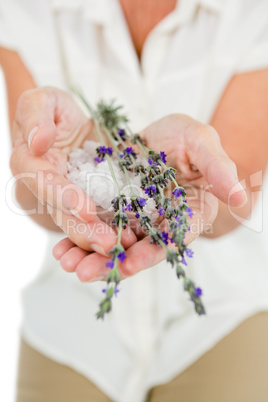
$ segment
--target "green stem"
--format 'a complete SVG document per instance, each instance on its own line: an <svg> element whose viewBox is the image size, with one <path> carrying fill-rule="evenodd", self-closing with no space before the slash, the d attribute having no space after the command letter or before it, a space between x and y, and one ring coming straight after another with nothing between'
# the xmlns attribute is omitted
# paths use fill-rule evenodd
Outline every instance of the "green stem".
<svg viewBox="0 0 268 402"><path fill-rule="evenodd" d="M117 155L121 156L120 155L120 151L118 149L118 145L109 131L105 126L102 126L108 138L116 151ZM123 167L123 171L124 173L130 188L132 196L135 196L135 194L132 187L129 175L127 170L124 165ZM125 150L126 148L125 144L122 140L120 136L116 134L116 136L118 140L124 148ZM135 158L131 155L130 156L133 163L134 164L136 164L136 162Z"/></svg>
<svg viewBox="0 0 268 402"><path fill-rule="evenodd" d="M121 156L120 155L120 151L118 149L118 145L111 134L110 133L108 129L104 126L103 127L103 128L109 139L116 151L117 155ZM118 134L115 134L119 143L123 146L124 150L125 149L127 148L124 142ZM130 157L132 161L132 162L135 166L137 164L135 159L132 154Z"/></svg>
<svg viewBox="0 0 268 402"><path fill-rule="evenodd" d="M121 244L122 228L122 221L120 218L118 229L118 236L117 245ZM120 213L122 210L122 208L120 204Z"/></svg>
<svg viewBox="0 0 268 402"><path fill-rule="evenodd" d="M137 144L142 152L143 156L147 159L145 160L148 160L148 151L146 151L146 148L148 149L147 147L145 148L146 147L142 144L141 143L138 139L137 142Z"/></svg>
<svg viewBox="0 0 268 402"><path fill-rule="evenodd" d="M158 239L159 244L167 251L169 251L169 249L165 243L160 239ZM157 231L150 223L146 223L147 226L149 230L150 230L156 233Z"/></svg>
<svg viewBox="0 0 268 402"><path fill-rule="evenodd" d="M104 142L102 134L99 126L99 122L97 118L95 117L95 113L93 109L87 101L83 96L78 90L74 89L74 91L76 94L84 104L88 110L92 117L93 121L99 141L101 145L104 145ZM105 159L107 160L109 168L118 196L120 196L120 190L115 174L112 164L111 158L109 155L105 155ZM119 223L118 230L117 245L121 245L122 229L122 221L120 218ZM119 275L118 266L118 261L119 260L115 259L113 270L113 272L117 272ZM111 139L108 130L104 127L105 132L111 141ZM120 212L122 212L122 207L120 203L119 208L120 208ZM119 152L116 146L116 149L117 153ZM113 287L117 286L114 283Z"/></svg>
<svg viewBox="0 0 268 402"><path fill-rule="evenodd" d="M157 187L160 193L161 197L164 197L164 193L163 190L159 184L158 183Z"/></svg>
<svg viewBox="0 0 268 402"><path fill-rule="evenodd" d="M91 116L93 117L94 113L95 115L94 110L83 95L77 88L73 86L71 89L76 96L78 96L78 97L86 107L88 110Z"/></svg>
<svg viewBox="0 0 268 402"><path fill-rule="evenodd" d="M125 166L123 166L123 170L126 177L127 181L129 185L132 196L135 196L135 194L133 190L129 175L127 169L126 170Z"/></svg>
<svg viewBox="0 0 268 402"><path fill-rule="evenodd" d="M159 161L159 164L165 169L163 170L167 170L169 168L165 165L167 164L165 164L161 161ZM175 185L177 187L181 188L181 185L180 187L176 180L172 177L171 178L171 179Z"/></svg>

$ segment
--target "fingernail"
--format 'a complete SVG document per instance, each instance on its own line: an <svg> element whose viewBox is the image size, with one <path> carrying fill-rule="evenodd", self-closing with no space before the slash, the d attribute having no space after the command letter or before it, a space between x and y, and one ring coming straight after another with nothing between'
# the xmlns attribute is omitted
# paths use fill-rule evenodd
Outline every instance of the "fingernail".
<svg viewBox="0 0 268 402"><path fill-rule="evenodd" d="M101 245L93 243L93 244L90 245L93 250L98 253L105 256L108 256L108 254L106 253Z"/></svg>
<svg viewBox="0 0 268 402"><path fill-rule="evenodd" d="M230 196L231 195L238 192L243 191L244 191L243 187L242 186L238 181L232 188L230 192Z"/></svg>
<svg viewBox="0 0 268 402"><path fill-rule="evenodd" d="M80 220L84 222L87 222L85 219L80 216L79 212L74 209L70 209L71 214L73 215Z"/></svg>
<svg viewBox="0 0 268 402"><path fill-rule="evenodd" d="M246 194L244 189L242 185L238 182L232 188L230 192L229 197L230 200L236 195L239 193L242 193L244 198L244 200L242 204L240 204L240 207L244 206L248 201L247 194Z"/></svg>
<svg viewBox="0 0 268 402"><path fill-rule="evenodd" d="M28 146L30 149L32 141L39 128L38 126L34 127L30 132L28 138Z"/></svg>
<svg viewBox="0 0 268 402"><path fill-rule="evenodd" d="M230 191L230 196L231 196L237 193L242 191L243 192L244 192L244 188L242 186L238 181L232 188Z"/></svg>

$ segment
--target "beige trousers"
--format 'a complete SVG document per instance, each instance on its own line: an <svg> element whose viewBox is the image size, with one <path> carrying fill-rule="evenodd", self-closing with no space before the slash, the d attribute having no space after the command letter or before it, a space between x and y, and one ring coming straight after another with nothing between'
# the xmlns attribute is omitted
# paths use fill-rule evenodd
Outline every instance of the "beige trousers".
<svg viewBox="0 0 268 402"><path fill-rule="evenodd" d="M230 334L220 341L215 347L205 354L191 366L167 384L157 386L149 392L147 402L268 402L268 312L256 315L246 320ZM20 353L17 386L17 402L107 402L111 400L90 381L70 368L52 361L33 349L22 340Z"/></svg>

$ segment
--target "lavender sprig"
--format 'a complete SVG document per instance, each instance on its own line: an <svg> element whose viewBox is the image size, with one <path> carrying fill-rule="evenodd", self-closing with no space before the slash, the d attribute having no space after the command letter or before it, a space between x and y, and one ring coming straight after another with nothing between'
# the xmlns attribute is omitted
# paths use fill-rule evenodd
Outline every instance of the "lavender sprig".
<svg viewBox="0 0 268 402"><path fill-rule="evenodd" d="M170 198L164 197L162 187L165 187L167 184L165 179L159 179L158 169L154 174L153 178L158 178L153 186L145 193L153 197L156 193L160 194L163 200L164 200L163 205L165 209L165 216L170 222L169 229L172 234L171 238L168 237L168 233L164 231L162 232L154 228L150 218L141 210L147 201L142 198L132 195L131 210L137 214L138 214L140 225L146 229L147 229L150 236L150 242L156 244L165 248L166 252L166 259L169 263L171 250L167 247L169 242L174 243L179 250L172 254L172 267L175 263L176 274L178 278L184 277L184 290L188 292L190 296L190 300L194 303L195 311L200 315L205 314L205 310L200 297L202 293L201 289L196 287L193 281L188 278L187 277L181 264L187 265L184 255L185 252L188 257L194 256L192 250L188 249L184 241L185 234L188 230L188 220L183 212L189 209L184 201L175 209L172 204ZM179 197L185 197L186 193L185 190L177 185L176 189L173 191L173 195ZM125 168L125 173L132 192L133 192L127 170ZM164 159L164 154L160 155L161 161ZM198 292L194 290L198 288Z"/></svg>
<svg viewBox="0 0 268 402"><path fill-rule="evenodd" d="M132 142L138 145L144 156L148 161L149 167L147 167L148 175L144 176L142 184L146 194L154 199L159 208L160 214L165 216L169 221L169 230L171 234L170 242L177 246L177 251L171 250L167 247L168 243L168 239L165 232L158 231L152 227L151 220L143 214L140 218L140 225L148 228L151 240L151 242L163 247L166 249L166 260L175 266L176 272L178 278L184 277L184 290L188 292L190 296L190 300L194 303L195 311L200 315L205 314L205 310L200 297L202 293L201 289L195 286L194 282L187 277L181 264L187 265L184 255L185 252L188 257L194 256L192 250L188 249L184 241L185 234L189 229L187 215L191 218L193 214L191 208L189 208L185 199L186 193L185 189L178 184L176 180L176 169L172 168L166 166L166 155L163 151L158 154L153 151L148 149L139 135L133 135ZM181 201L177 208L173 207L171 199L164 196L162 188L167 186L167 180L171 181L176 185L173 193L175 200L180 199ZM160 173L159 165L164 169L162 176Z"/></svg>
<svg viewBox="0 0 268 402"><path fill-rule="evenodd" d="M104 144L98 121L95 114L88 105L91 112L95 128L101 145L96 150L98 155L97 158L106 159L118 194L118 200L114 202L114 210L118 209L113 223L118 227L118 232L117 245L110 250L108 254L111 254L112 258L106 265L111 270L106 279L107 287L102 291L106 295L99 305L99 310L96 314L97 319L101 318L104 319L104 316L112 310L112 297L117 295L119 291L118 286L120 282L120 274L118 268L118 261L124 262L125 256L125 251L121 243L122 230L129 223L126 215L123 211L123 207L125 203L125 196L121 194L111 161L111 156L114 150L110 147L105 147ZM100 161L95 158L96 163ZM87 107L87 102L84 102Z"/></svg>
<svg viewBox="0 0 268 402"><path fill-rule="evenodd" d="M105 297L100 304L100 309L97 314L97 318L103 318L112 309L112 297L117 295L119 291L118 286L120 279L118 268L118 262L124 262L126 256L125 251L121 243L122 230L127 226L128 222L126 211L133 211L140 224L147 232L150 237L150 241L165 249L166 253L166 259L175 269L178 278L183 278L183 289L188 292L190 299L194 304L196 312L200 315L206 313L201 300L202 290L195 286L193 281L187 277L183 265L187 265L185 256L191 258L193 253L186 245L184 241L185 235L189 228L187 216L191 218L193 214L185 199L186 193L184 188L178 185L176 178L176 169L166 166L166 155L163 151L157 153L149 149L138 134L133 135L127 125L128 119L121 112L122 107L114 106L114 100L109 104L102 101L98 103L96 111L93 111L81 94L77 93L88 108L92 116L101 144L96 150L97 154L95 161L99 163L107 160L118 194L112 202L115 214L113 223L118 227L118 238L117 245L110 250L111 259L106 265L111 270L107 277L107 286L103 291ZM141 187L147 196L154 199L159 215L165 216L169 223L169 233L154 228L150 217L144 213L143 208L146 204L146 198L138 197L133 190L129 176L129 170L141 175ZM130 203L127 203L126 197L120 193L110 158L114 151L119 159L119 166L123 171L128 182L132 194ZM148 163L147 168L137 161L137 154L132 147L126 145L129 139L138 146ZM168 186L168 182L172 182L175 186L173 193L174 199L179 201L177 207L173 205L171 198L165 197L163 189ZM113 147L104 147L99 124ZM176 249L168 248L171 242Z"/></svg>

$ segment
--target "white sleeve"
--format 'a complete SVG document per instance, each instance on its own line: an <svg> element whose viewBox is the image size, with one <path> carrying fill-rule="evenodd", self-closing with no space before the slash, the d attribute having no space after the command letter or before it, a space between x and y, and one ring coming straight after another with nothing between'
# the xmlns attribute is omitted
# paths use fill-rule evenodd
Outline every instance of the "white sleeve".
<svg viewBox="0 0 268 402"><path fill-rule="evenodd" d="M235 69L237 73L241 73L268 68L268 0L243 0L240 18L241 24L241 30L240 34L244 41L243 52L241 52L236 64ZM243 6L243 13L242 11Z"/></svg>
<svg viewBox="0 0 268 402"><path fill-rule="evenodd" d="M18 44L16 40L15 29L16 24L16 20L18 17L17 12L14 13L14 5L11 0L11 2L1 2L0 5L0 46L10 49L15 50L17 50Z"/></svg>
<svg viewBox="0 0 268 402"><path fill-rule="evenodd" d="M245 53L241 59L237 67L237 72L239 73L268 68L268 20L266 25L263 31L256 39L252 45Z"/></svg>
<svg viewBox="0 0 268 402"><path fill-rule="evenodd" d="M62 86L61 79L61 75L58 50L53 16L53 12L50 1L46 0L3 0L0 4L0 46L16 51L19 54L25 65L32 75L37 85L47 85Z"/></svg>
<svg viewBox="0 0 268 402"><path fill-rule="evenodd" d="M235 74L268 68L268 0L224 0L225 7L218 23L218 28L215 37L214 59L216 63L220 64L225 68Z"/></svg>

